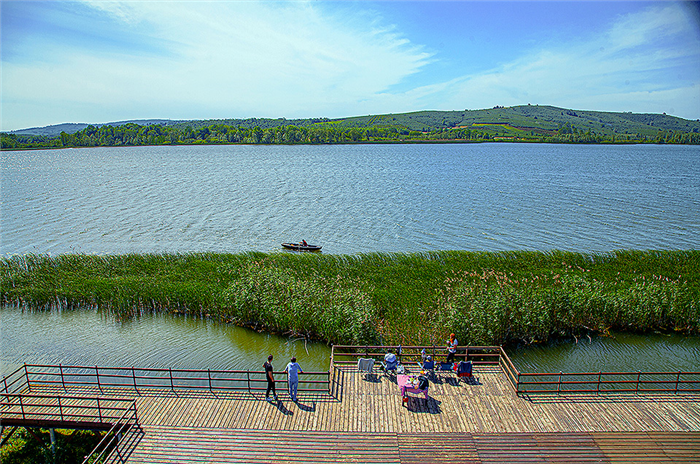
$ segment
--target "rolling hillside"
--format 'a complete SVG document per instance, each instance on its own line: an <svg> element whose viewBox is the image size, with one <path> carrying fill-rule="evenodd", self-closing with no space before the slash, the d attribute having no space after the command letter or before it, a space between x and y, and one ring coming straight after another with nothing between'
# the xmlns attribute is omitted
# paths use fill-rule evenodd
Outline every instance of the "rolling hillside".
<svg viewBox="0 0 700 464"><path fill-rule="evenodd" d="M455 111L421 111L406 113L359 116L335 119L321 118L297 119L274 119L258 118L179 121L161 119L125 121L94 125L95 127L106 126L118 126L133 122L141 126L153 125L170 126L174 128L191 127L196 130L213 125L223 125L251 129L255 127L266 129L282 126L308 127L322 125L328 125L340 128L398 127L412 131L426 132L454 128L469 128L489 132L495 136L517 136L524 133L534 135L550 135L564 127L581 132L588 131L608 136L614 135L637 134L644 136L654 136L660 131L677 131L689 133L700 133L700 122L662 114L616 113L567 109L549 106L523 105L511 107L497 107L490 109ZM67 123L11 132L17 135L38 135L50 137L58 136L62 131L71 134L87 128L88 124Z"/></svg>

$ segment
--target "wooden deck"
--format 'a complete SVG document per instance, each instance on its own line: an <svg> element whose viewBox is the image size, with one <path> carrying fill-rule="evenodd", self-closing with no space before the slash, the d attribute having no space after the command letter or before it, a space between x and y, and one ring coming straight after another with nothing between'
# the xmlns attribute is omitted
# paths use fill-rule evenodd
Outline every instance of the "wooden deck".
<svg viewBox="0 0 700 464"><path fill-rule="evenodd" d="M207 463L359 463L479 463L606 462L700 462L700 433L663 433L655 432L617 433L512 433L506 434L420 433L309 432L180 427L176 429L158 426L151 426L138 430L132 438L132 446L124 451L121 456L111 455L108 462L115 463L120 462L154 464L178 462Z"/></svg>
<svg viewBox="0 0 700 464"><path fill-rule="evenodd" d="M389 378L381 374L366 377L354 367L336 368L332 393L300 393L298 404L291 402L285 392L280 392L280 403L268 403L261 394L238 392L213 394L207 391L186 391L150 390L137 393L130 389L104 388L103 395L136 399L140 427L130 434L120 462L139 463L172 462L182 460L194 462L474 462L570 462L573 456L579 456L581 461L612 462L700 462L700 395L638 395L634 394L518 397L498 367L479 367L474 370L478 380L458 382L454 376L441 376L430 384L429 400L413 396L404 404L398 386ZM85 387L69 389L68 394L95 394L95 390ZM63 391L53 387L41 393Z"/></svg>

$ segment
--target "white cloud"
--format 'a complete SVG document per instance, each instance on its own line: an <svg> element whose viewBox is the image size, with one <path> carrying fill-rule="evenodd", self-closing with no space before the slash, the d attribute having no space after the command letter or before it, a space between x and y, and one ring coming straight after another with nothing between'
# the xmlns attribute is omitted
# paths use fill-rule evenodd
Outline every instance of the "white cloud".
<svg viewBox="0 0 700 464"><path fill-rule="evenodd" d="M93 113L104 115L97 121L139 117L208 118L262 116L280 117L339 116L339 103L370 98L416 72L428 62L430 56L387 27L370 22L365 23L320 9L313 3L199 2L86 2L128 31L148 32L148 39L164 48L159 54L143 53L140 48L99 51L77 48L62 49L62 44L54 44L54 50L61 58L51 62L3 63L3 101L50 102L58 98L65 103L61 116L49 111L43 121L37 114L27 115L38 124L90 119ZM6 107L4 113L22 112L18 105ZM85 112L92 104L94 111Z"/></svg>
<svg viewBox="0 0 700 464"><path fill-rule="evenodd" d="M697 118L700 100L700 42L692 30L692 26L676 4L661 8L655 7L620 18L609 30L607 34L584 41L572 41L551 49L534 51L529 55L485 72L467 76L413 90L405 95L423 107L432 103L435 109L484 108L499 105L516 105L531 102L572 108L608 111L665 112L692 119Z"/></svg>

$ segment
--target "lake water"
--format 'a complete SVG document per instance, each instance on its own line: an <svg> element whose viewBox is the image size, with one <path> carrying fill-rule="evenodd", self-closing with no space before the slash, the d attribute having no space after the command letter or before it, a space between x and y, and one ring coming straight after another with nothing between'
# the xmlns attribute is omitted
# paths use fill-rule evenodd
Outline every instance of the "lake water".
<svg viewBox="0 0 700 464"><path fill-rule="evenodd" d="M0 254L33 253L123 253L276 251L283 241L305 240L322 246L325 253L406 252L453 249L482 251L558 249L585 252L603 252L618 249L683 249L700 248L700 146L632 146L562 145L490 143L484 144L345 145L325 146L207 146L96 148L36 151L2 152L2 189Z"/></svg>
<svg viewBox="0 0 700 464"><path fill-rule="evenodd" d="M0 319L2 326L0 333L0 374L7 375L25 363L94 366L206 369L260 370L269 353L275 356L273 364L280 371L294 355L306 371L325 372L329 368L330 347L321 343L307 343L299 339L261 333L205 319L167 314L145 314L133 319L119 320L107 313L88 309L71 311L26 311L16 307L0 306ZM609 337L582 338L577 342L556 342L546 345L506 349L520 372L669 371L700 371L700 337L687 337L675 334L656 334L646 335L614 334Z"/></svg>
<svg viewBox="0 0 700 464"><path fill-rule="evenodd" d="M131 367L231 370L251 370L260 371L269 354L274 355L273 366L282 371L293 355L307 372L323 372L329 369L330 347L322 343L307 343L303 340L262 333L206 319L166 314L145 314L132 319L120 320L107 313L89 309L64 311L26 311L16 307L0 306L0 319L2 326L0 333L0 373L7 375L24 364L36 364Z"/></svg>
<svg viewBox="0 0 700 464"><path fill-rule="evenodd" d="M700 146L605 146L484 143L480 144L350 145L324 146L211 146L100 148L35 151L1 152L0 254L35 253L121 253L277 251L283 241L305 240L323 245L324 253L405 252L453 249L481 251L557 249L584 252L603 252L618 249L700 249ZM295 354L307 370L326 370L330 348L250 331L206 320L149 314L135 320L119 321L96 311L23 312L15 308L1 308L1 369L4 374L24 362L154 367L256 369L270 352L278 355L279 365ZM611 365L610 370L682 368L670 361L681 359L688 366L699 366L699 339L660 336L617 343L621 338L514 350L513 357L521 370L606 370L602 363L628 356L627 368Z"/></svg>

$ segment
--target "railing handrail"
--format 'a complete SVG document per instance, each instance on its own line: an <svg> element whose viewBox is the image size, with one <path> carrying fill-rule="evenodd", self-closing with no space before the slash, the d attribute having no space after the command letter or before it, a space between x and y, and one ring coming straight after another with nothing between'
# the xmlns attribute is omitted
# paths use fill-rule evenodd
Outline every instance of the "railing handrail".
<svg viewBox="0 0 700 464"><path fill-rule="evenodd" d="M90 453L90 454L84 457L83 464L89 463L97 451L101 448L103 449L92 462L100 462L104 455L108 450L110 445L117 439L117 446L119 446L120 436L124 431L132 426L131 421L133 418L133 426L138 423L136 404L135 400L133 403L112 426L110 429ZM130 418L126 416L130 414Z"/></svg>
<svg viewBox="0 0 700 464"><path fill-rule="evenodd" d="M135 406L135 400L123 398L66 395L30 394L20 394L0 393L4 400L0 400L4 421L17 415L21 415L23 420L34 417L51 418L60 418L60 422L66 422L80 417L80 422L86 422L111 423L107 420L119 418L112 412L126 411L130 408ZM67 400L78 400L82 403L66 403ZM30 410L33 406L40 409L36 411ZM126 402L130 406L118 406ZM41 401L39 400L54 400L53 402Z"/></svg>
<svg viewBox="0 0 700 464"><path fill-rule="evenodd" d="M594 393L625 392L629 391L638 393L657 392L677 393L700 392L700 389L680 388L682 386L693 384L700 384L700 380L685 380L682 376L700 376L700 372L669 371L665 372L643 372L639 371L617 372L528 373L519 371L501 346L465 346L457 346L456 359L463 358L477 357L482 359L498 357L497 360L476 361L475 364L497 364L513 386L516 394L528 393L532 394L543 393L568 393L581 392ZM415 353L406 353L405 351L426 349L435 352L436 348L443 352L446 347L420 345L416 346L384 345L333 345L331 353L334 364L350 364L354 361L340 361L335 357L345 357L355 358L365 356L381 356L389 349L396 350L401 346L402 356L417 357ZM561 389L569 385L579 385L596 387L594 389ZM660 385L674 385L676 388L639 388L653 384ZM633 384L635 388L605 388L606 385L616 385ZM534 377L556 377L556 380L529 380ZM533 386L556 386L556 389L547 389L527 388ZM609 376L628 376L633 378L627 379L610 379ZM587 376L596 378L590 380L570 378ZM467 350L467 354L459 353L459 350ZM668 379L658 378L662 376L670 377ZM342 350L354 350L350 352Z"/></svg>
<svg viewBox="0 0 700 464"><path fill-rule="evenodd" d="M653 372L624 372L544 373L522 373L518 386L518 392L531 394L564 393L623 393L627 392L642 393L700 393L700 372L691 371L687 372L679 371ZM663 386L674 384L674 388L643 388L647 386ZM530 380L527 378L536 379L543 377L557 378L549 380ZM687 385L695 385L697 388L681 388ZM568 388L568 386L577 386L580 388ZM579 387L592 387L587 389Z"/></svg>
<svg viewBox="0 0 700 464"><path fill-rule="evenodd" d="M135 389L154 388L174 390L179 389L192 389L216 391L261 390L265 387L250 386L266 382L265 371L209 369L145 368L130 367L56 365L40 364L25 364L21 369L24 382L30 392L33 384L54 385L64 389L74 386L97 386L100 390L104 387L130 387ZM328 371L305 371L299 377L299 392L320 392L329 390L330 380L330 370ZM288 384L284 371L274 371L281 377L275 381L282 384ZM313 388L321 384L323 388ZM150 375L155 373L161 375Z"/></svg>

